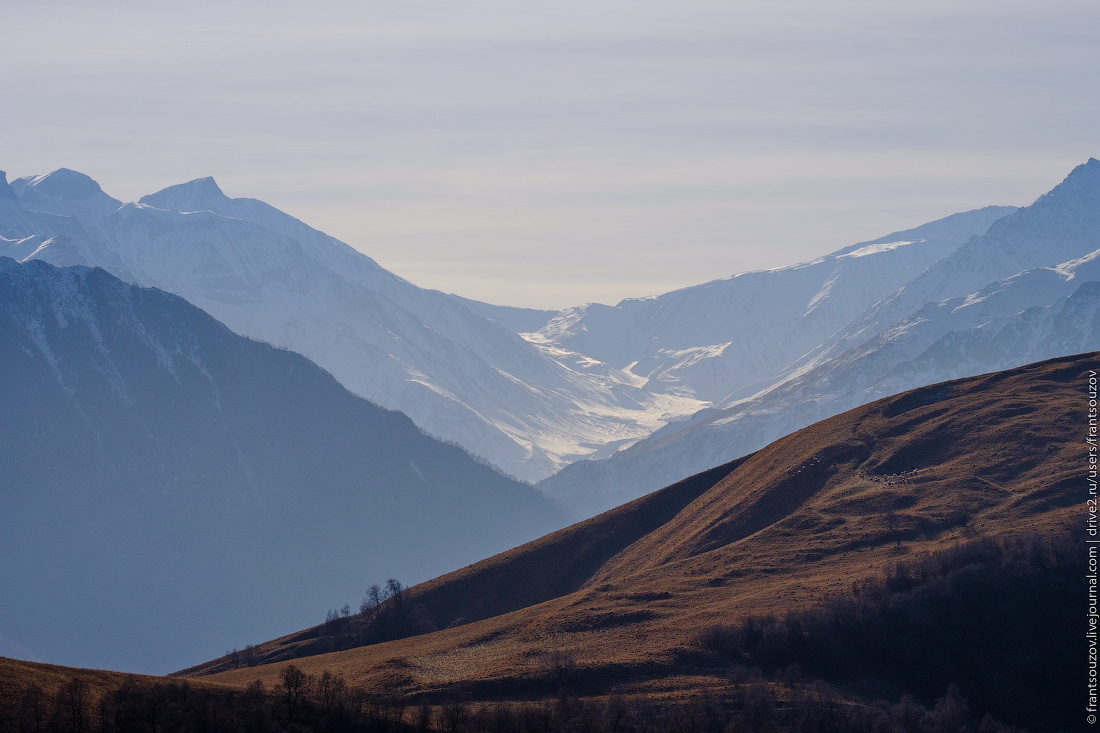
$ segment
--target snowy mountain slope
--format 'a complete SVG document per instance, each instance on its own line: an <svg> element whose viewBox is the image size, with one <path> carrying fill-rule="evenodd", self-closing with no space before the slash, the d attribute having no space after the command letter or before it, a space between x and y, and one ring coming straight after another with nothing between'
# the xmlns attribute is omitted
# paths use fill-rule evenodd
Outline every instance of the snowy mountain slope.
<svg viewBox="0 0 1100 733"><path fill-rule="evenodd" d="M20 201L16 192L6 180L6 175L0 170L0 246L15 247L23 240L38 235L44 239L51 235L65 234L71 236L84 234L83 228L75 219L47 212L36 211L25 208Z"/></svg>
<svg viewBox="0 0 1100 733"><path fill-rule="evenodd" d="M18 181L17 217L46 216L29 210L32 205L57 215L20 225L38 237L9 242L6 249L17 259L37 258L60 264L96 264L132 282L160 287L185 297L239 332L308 355L356 393L407 414L427 432L455 442L520 478L538 481L579 458L603 458L648 436L661 439L712 413L699 409L729 406L778 382L827 345L835 333L1013 209L999 206L968 212L852 246L802 265L744 274L650 298L623 301L616 307L593 304L557 313L488 305L417 287L379 267L372 259L261 201L227 197L210 177L175 186L105 213L117 204L83 174L62 171Z"/></svg>
<svg viewBox="0 0 1100 733"><path fill-rule="evenodd" d="M549 494L591 513L627 500L675 480L755 450L785 434L874 399L919 386L1100 348L1098 326L1100 299L1100 176L1095 175L1100 164L1092 159L1034 204L995 223L986 235L972 239L963 248L929 268L891 298L875 306L778 382L751 396L671 426L607 460L578 462L538 485ZM921 304L890 324L880 320L918 293L948 294L963 288L961 293ZM1003 257L1015 267L1022 263L1043 263L976 287L969 285L989 273L1004 273Z"/></svg>
<svg viewBox="0 0 1100 733"><path fill-rule="evenodd" d="M745 273L649 298L626 300L613 307L593 304L566 311L528 338L541 347L581 353L646 379L647 389L687 394L711 402L719 402L748 388L750 395L865 310L900 287L931 264L954 251L971 236L985 232L992 222L1016 210L1010 207L986 207L850 247L801 265Z"/></svg>
<svg viewBox="0 0 1100 733"><path fill-rule="evenodd" d="M567 516L531 488L496 473L457 448L432 440L399 413L387 411L349 393L322 369L296 354L244 339L182 299L155 289L133 287L99 269L67 268L0 258L0 542L0 640L10 639L50 662L163 673L323 619L326 607L358 602L368 584L394 577L409 582L439 574L561 527Z"/></svg>
<svg viewBox="0 0 1100 733"><path fill-rule="evenodd" d="M967 242L950 256L932 266L890 298L878 304L847 326L842 334L824 345L805 363L819 363L872 338L925 304L975 292L988 284L1031 268L1051 267L1086 254L1095 247L1096 233L1100 228L1100 207L1096 203L1096 191L1100 186L1100 161L1091 159L1070 172L1063 182L1029 206L994 223L986 234Z"/></svg>
<svg viewBox="0 0 1100 733"><path fill-rule="evenodd" d="M87 230L120 207L123 203L103 192L99 184L86 175L69 169L63 168L43 176L19 178L12 182L12 186L24 207L30 210L74 217Z"/></svg>
<svg viewBox="0 0 1100 733"><path fill-rule="evenodd" d="M559 315L559 311L495 305L455 296L472 310L500 324L509 330L521 334L534 332L544 327L550 320Z"/></svg>
<svg viewBox="0 0 1100 733"><path fill-rule="evenodd" d="M331 372L350 389L386 407L402 410L427 432L455 442L518 477L533 480L547 476L568 461L644 437L672 417L693 413L701 404L695 399L651 394L635 386L633 378L609 368L570 368L545 356L510 329L456 297L416 287L346 245L261 202L227 197L212 179L201 179L164 190L88 223L87 247L75 247L45 231L36 249L8 249L19 260L31 257L59 264L99 265L131 282L158 287L180 295L215 316L237 332L303 353ZM24 180L20 200L45 202L55 211L75 210L53 190L35 193L59 174Z"/></svg>
<svg viewBox="0 0 1100 733"><path fill-rule="evenodd" d="M0 170L0 255L20 261L47 255L52 262L60 266L101 262L116 271L124 272L125 268L118 258L89 236L81 217L86 217L90 225L108 209L117 208L118 202L102 193L97 184L81 174L62 169L48 176L18 179L13 187L7 183L6 174ZM35 201L36 207L26 207L23 198ZM32 186L36 183L43 189L39 192Z"/></svg>
<svg viewBox="0 0 1100 733"><path fill-rule="evenodd" d="M892 343L863 357L823 365L821 371L722 410L708 410L682 429L657 434L603 460L576 462L536 486L582 515L592 515L652 491L658 484L693 474L735 456L746 455L787 434L866 402L919 386L1021 365L1054 354L1071 354L1100 349L1100 281L1092 280L1080 284L1070 295L1044 306L1038 306L970 328L944 333L910 358L905 347Z"/></svg>

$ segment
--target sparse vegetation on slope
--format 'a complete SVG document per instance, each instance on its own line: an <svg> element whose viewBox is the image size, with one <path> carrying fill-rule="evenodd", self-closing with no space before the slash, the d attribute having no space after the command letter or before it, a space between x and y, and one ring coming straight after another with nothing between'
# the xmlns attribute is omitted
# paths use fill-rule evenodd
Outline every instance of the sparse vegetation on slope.
<svg viewBox="0 0 1100 733"><path fill-rule="evenodd" d="M449 574L407 589L400 600L402 609L414 609L414 613L397 613L397 602L385 598L373 609L363 609L355 617L330 619L322 624L181 672L187 675L207 675L240 667L291 660L476 622L546 602L581 589L608 560L663 524L742 463L741 459L689 478L616 509Z"/></svg>
<svg viewBox="0 0 1100 733"><path fill-rule="evenodd" d="M902 690L928 701L950 685L959 685L974 708L1042 730L1070 730L1076 718L1070 716L1079 669L1067 663L1078 648L1069 632L1081 606L1080 581L1086 574L1081 532L1048 540L1035 536L997 541L991 538L974 539L917 561L897 563L884 578L871 578L855 584L850 593L834 596L809 609L788 611L785 615L747 616L735 624L713 626L697 636L699 647L717 652L732 665L760 667L766 674L822 678L833 682Z"/></svg>
<svg viewBox="0 0 1100 733"><path fill-rule="evenodd" d="M731 677L721 690L705 689L679 700L643 695L582 698L565 686L544 700L478 703L456 688L434 700L368 691L349 685L343 675L326 670L316 677L288 664L271 686L257 680L238 690L189 681L134 677L112 673L52 668L45 676L64 674L64 681L47 691L32 679L43 676L42 665L18 663L32 678L0 698L0 733L141 733L162 732L279 733L386 733L441 731L453 733L555 733L566 730L593 733L645 733L761 730L798 733L877 733L894 730L921 733L975 730L968 724L977 719L956 687L951 687L928 708L906 697L895 703L856 699L820 682L805 683L791 677L773 682L749 671ZM980 733L1009 733L1013 730L987 715L981 719ZM0 674L4 673L7 660L0 660Z"/></svg>
<svg viewBox="0 0 1100 733"><path fill-rule="evenodd" d="M620 694L680 706L709 687L724 701L736 685L755 682L729 678L729 669L766 663L700 651L696 642L703 629L736 626L750 616L796 617L850 591L853 579L880 577L900 561L919 569L930 555L983 536L994 544L1035 533L1050 539L1066 531L1076 515L1082 451L1078 440L1088 371L1097 356L1081 355L930 387L875 402L795 433L686 487L671 489L407 591L409 600L432 599L426 607L451 608L453 624L431 633L293 660L309 674L340 670L352 684L438 701L459 691L472 705L549 699L565 687L588 702ZM973 716L993 708L995 696L965 687L975 672L962 667L965 676L956 681L947 670L921 688L907 688L904 677L879 678L876 690L859 686L874 675L856 668L837 679L843 704L886 696L894 706L906 690L925 708L934 709L951 682L958 681ZM762 682L783 710L783 684L810 685L792 678L787 668L799 663L805 680L820 676L816 661L791 658L766 669ZM1054 595L1054 574L1020 596L996 598L1019 616L1019 629L1047 621L1041 606L1030 607L1027 592ZM219 661L190 673L223 670L211 678L242 687L253 679L275 680L288 661L233 671ZM1029 641L1021 640L1019 657L1010 649L998 658L1004 672L1024 681ZM486 603L480 620L462 619L463 602L483 595L508 601ZM983 593L962 593L968 571L946 571L959 594L955 603L983 600ZM293 654L293 636L265 644L267 654ZM928 590L913 591L906 609L933 602ZM601 536L616 528L622 530L617 547L599 544ZM570 575L557 594L545 579ZM661 512L641 512L646 502L668 502ZM984 610L960 607L957 613L983 618ZM520 604L532 588L541 588L530 605ZM1040 721L1039 714L1018 708L1019 714ZM935 645L935 633L921 643Z"/></svg>

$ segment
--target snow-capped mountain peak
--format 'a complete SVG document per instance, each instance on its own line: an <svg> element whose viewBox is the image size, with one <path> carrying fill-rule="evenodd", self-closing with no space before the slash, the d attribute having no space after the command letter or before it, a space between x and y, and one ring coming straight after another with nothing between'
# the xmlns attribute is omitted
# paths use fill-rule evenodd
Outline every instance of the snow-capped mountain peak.
<svg viewBox="0 0 1100 733"><path fill-rule="evenodd" d="M57 198L79 200L86 200L103 192L98 182L85 174L66 168L60 168L48 174L27 179L19 179L22 186L30 186L46 196Z"/></svg>
<svg viewBox="0 0 1100 733"><path fill-rule="evenodd" d="M869 307L779 374L678 425L674 424L606 461L575 463L538 486L569 505L599 511L696 472L752 452L787 433L872 400L922 385L1014 367L1033 361L1100 349L1100 162L1092 158L1030 206L1000 218L915 276L892 294ZM873 242L839 253L849 264L905 253L917 243L879 251ZM877 244L920 239L909 235L892 235ZM844 258L861 251L875 252L861 258Z"/></svg>
<svg viewBox="0 0 1100 733"><path fill-rule="evenodd" d="M134 284L153 285L185 297L238 332L308 355L357 394L406 413L427 432L453 441L520 478L535 481L580 458L606 456L661 430L662 441L676 431L662 427L705 409L726 409L800 377L839 353L869 341L930 303L946 303L925 312L929 319L957 324L999 304L1019 301L1016 281L985 291L984 286L1041 267L1023 280L1046 287L1081 279L1089 268L1071 263L1092 253L1100 213L1090 197L1100 178L1100 162L1091 159L1026 211L996 206L963 213L859 243L800 264L735 275L656 296L625 300L615 306L592 304L559 312L512 312L419 287L387 271L364 254L260 200L228 197L211 177L188 181L121 206L84 175L69 171L20 180L13 188L19 199L0 196L0 243L11 256L68 264L98 265ZM911 323L892 336L932 333ZM1057 237L1037 238L1060 220Z"/></svg>
<svg viewBox="0 0 1100 733"><path fill-rule="evenodd" d="M10 254L60 264L97 265L133 283L158 287L186 298L240 333L307 355L355 392L381 405L404 412L429 433L453 441L521 479L538 480L574 459L595 454L609 444L624 445L646 436L670 417L694 412L702 403L689 397L645 392L629 375L612 368L579 368L549 357L464 299L414 286L347 245L262 202L227 196L211 177L174 186L117 208L99 220L85 209L78 213L86 229L63 230L72 217L39 215L13 201L11 216L0 215L0 226L12 220ZM60 214L77 214L74 200L44 196L43 178L26 180L21 197Z"/></svg>
<svg viewBox="0 0 1100 733"><path fill-rule="evenodd" d="M212 177L204 177L168 187L139 199L139 203L171 211L185 212L209 210L215 211L230 200Z"/></svg>
<svg viewBox="0 0 1100 733"><path fill-rule="evenodd" d="M984 233L994 221L1016 210L1011 207L986 207L851 246L804 263L739 274L649 298L624 300L614 307L592 304L563 311L528 339L550 354L556 349L584 354L647 379L647 390L673 391L712 403L727 402L747 390L758 391L766 381L778 379L783 370L878 301L886 297L937 260L953 252L972 235Z"/></svg>
<svg viewBox="0 0 1100 733"><path fill-rule="evenodd" d="M61 168L43 176L29 176L18 179L12 185L22 206L31 211L74 218L83 230L89 230L120 207L122 202L106 194L95 180L82 173L65 168Z"/></svg>

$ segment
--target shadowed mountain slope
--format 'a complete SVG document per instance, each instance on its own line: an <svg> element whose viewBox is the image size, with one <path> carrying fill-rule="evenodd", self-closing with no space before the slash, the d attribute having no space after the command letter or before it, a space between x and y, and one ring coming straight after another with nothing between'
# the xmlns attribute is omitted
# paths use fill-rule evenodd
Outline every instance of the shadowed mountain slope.
<svg viewBox="0 0 1100 733"><path fill-rule="evenodd" d="M545 322L551 314L491 306L415 286L351 247L256 199L227 197L212 178L202 178L143 197L139 203L119 204L86 175L65 169L0 185L0 255L43 260L56 265L99 266L128 282L173 292L209 313L238 333L302 353L335 376L352 392L408 415L428 433L458 444L522 480L541 480L565 463L600 451L607 443L633 442L662 426L669 416L691 414L702 404L696 399L669 394L653 395L634 384L635 378L605 366L562 365L520 337L512 327L532 328Z"/></svg>
<svg viewBox="0 0 1100 733"><path fill-rule="evenodd" d="M977 535L996 537L1064 532L1075 515L1080 494L1087 379L1100 362L1097 354L1085 354L926 387L866 405L794 433L745 458L519 548L409 590L402 603L442 615L438 625L459 624L445 630L295 660L306 671L339 670L356 682L408 692L436 693L457 685L474 698L554 693L557 675L569 673L573 687L591 694L697 688L726 670L692 651L699 632L716 623L732 623L749 615L805 608L891 566ZM236 669L224 658L188 671L233 684L275 677L286 663ZM298 638L291 636L259 647L265 659L294 656ZM509 612L465 624L496 609ZM528 599L535 605L511 610Z"/></svg>
<svg viewBox="0 0 1100 733"><path fill-rule="evenodd" d="M387 578L424 579L565 525L566 516L531 487L506 478L453 446L425 436L408 418L357 398L307 358L241 337L177 296L124 283L102 270L0 259L0 526L0 641L21 655L78 665L161 672L319 619L330 604L361 596L368 584Z"/></svg>
<svg viewBox="0 0 1100 733"><path fill-rule="evenodd" d="M743 461L736 461L692 477L592 519L572 526L446 575L416 586L413 590L416 606L430 617L432 627L447 628L501 615L557 598L578 590L611 559L670 520ZM338 624L346 627L334 638L329 638L324 628L313 627L249 649L252 660L261 663L280 661L331 651L339 646L357 644L356 632L362 632L366 623L352 619ZM186 670L187 675L202 675L224 670L232 661L221 659Z"/></svg>

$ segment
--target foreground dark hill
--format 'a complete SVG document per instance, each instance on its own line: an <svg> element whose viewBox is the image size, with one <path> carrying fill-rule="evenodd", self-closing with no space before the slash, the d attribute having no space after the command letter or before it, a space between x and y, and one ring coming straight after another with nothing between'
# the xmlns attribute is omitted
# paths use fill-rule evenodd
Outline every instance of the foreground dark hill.
<svg viewBox="0 0 1100 733"><path fill-rule="evenodd" d="M0 640L9 654L75 665L163 672L323 618L327 607L360 600L367 586L393 576L408 581L432 576L563 526L566 517L530 487L505 478L456 448L426 437L405 417L353 396L326 373L303 357L237 336L203 312L174 295L126 284L103 271L0 259L0 573Z"/></svg>
<svg viewBox="0 0 1100 733"><path fill-rule="evenodd" d="M799 431L738 462L710 471L577 525L410 590L400 603L447 630L325 654L298 657L294 663L311 673L337 669L359 684L438 695L457 686L474 699L553 693L563 674L586 694L625 692L669 694L725 684L730 660L700 646L706 630L757 614L807 610L864 578L877 577L900 560L918 564L925 555L980 536L989 542L1036 533L1051 537L1067 532L1082 497L1082 432L1088 374L1100 358L1092 354L1052 360L1002 372L935 385L874 402ZM287 662L233 669L241 660L220 659L188 672L235 684L276 678ZM259 646L257 659L287 658L318 650L306 640L330 636L335 644L347 642L336 625L318 628ZM1044 577L1048 565L1038 562L1020 571L1021 578ZM1017 550L1006 549L983 560L996 568ZM1028 619L1028 598L1013 610ZM966 619L972 610L959 606L955 616Z"/></svg>

